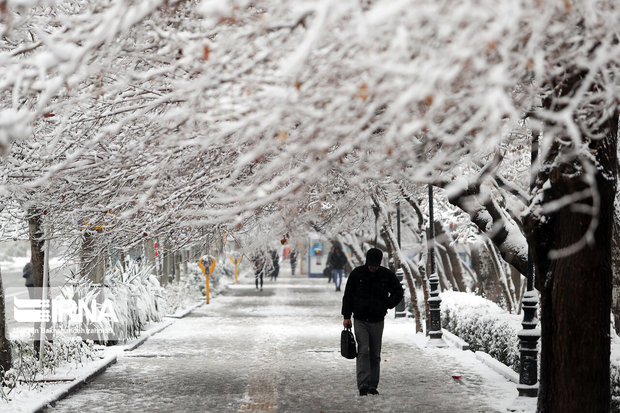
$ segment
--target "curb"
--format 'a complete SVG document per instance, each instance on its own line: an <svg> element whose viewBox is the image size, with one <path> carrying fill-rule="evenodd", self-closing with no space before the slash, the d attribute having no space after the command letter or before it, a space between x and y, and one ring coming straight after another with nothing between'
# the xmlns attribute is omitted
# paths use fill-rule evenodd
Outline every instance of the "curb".
<svg viewBox="0 0 620 413"><path fill-rule="evenodd" d="M464 351L469 349L470 348L469 344L458 336L445 329L442 329L442 333L443 337L448 343L452 345L452 346Z"/></svg>
<svg viewBox="0 0 620 413"><path fill-rule="evenodd" d="M174 320L168 320L161 325L154 328L150 330L145 331L140 337L133 342L122 346L122 351L132 351L141 345L152 336L160 332L174 323Z"/></svg>
<svg viewBox="0 0 620 413"><path fill-rule="evenodd" d="M117 354L113 354L105 357L96 363L92 370L83 374L71 382L64 385L50 394L46 395L43 400L38 401L37 404L31 407L33 413L43 412L47 408L76 390L87 383L90 380L103 372L109 366L117 362Z"/></svg>
<svg viewBox="0 0 620 413"><path fill-rule="evenodd" d="M111 354L104 356L101 360L94 362L91 370L83 374L70 382L51 392L29 406L22 400L18 402L19 406L12 406L10 403L6 405L0 405L0 411L6 411L3 409L8 408L12 412L21 412L44 413L46 409L52 406L57 402L77 391L89 381L102 373L111 365L117 362L118 355L126 351L133 351L145 342L152 336L160 332L174 323L177 320L169 320L150 330L145 331L143 335L134 342L110 349ZM205 303L200 302L179 313L175 314L173 318L178 319L184 317Z"/></svg>
<svg viewBox="0 0 620 413"><path fill-rule="evenodd" d="M516 384L519 384L519 374L514 371L510 368L487 353L482 351L474 351L475 357L485 365L508 380ZM469 351L469 344L454 334L442 328L444 338L454 347L463 351Z"/></svg>
<svg viewBox="0 0 620 413"><path fill-rule="evenodd" d="M489 367L498 373L503 376L508 380L514 383L519 384L519 375L506 365L495 359L487 353L480 351L476 351L475 355L481 362Z"/></svg>
<svg viewBox="0 0 620 413"><path fill-rule="evenodd" d="M180 312L173 314L164 316L167 318L177 318L175 319L183 318L196 309L206 304L205 303L204 301L200 301Z"/></svg>

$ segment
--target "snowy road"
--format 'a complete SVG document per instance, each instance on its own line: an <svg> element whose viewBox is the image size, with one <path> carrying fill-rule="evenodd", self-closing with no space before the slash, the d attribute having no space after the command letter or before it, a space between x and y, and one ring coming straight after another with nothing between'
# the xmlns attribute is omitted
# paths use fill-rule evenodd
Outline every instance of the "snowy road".
<svg viewBox="0 0 620 413"><path fill-rule="evenodd" d="M51 412L281 412L414 412L455 413L504 411L517 395L515 386L477 361L473 354L452 349L421 349L414 343L423 341L423 336L413 334L413 321L388 317L384 338L380 396L359 397L355 384L355 362L339 356L339 340L341 328L340 303L341 297L326 280L291 277L285 271L276 283L266 281L264 291L256 291L249 278L241 278L239 286L231 286L225 293L147 341L142 347L119 358L118 362L82 390L57 404ZM450 375L457 371L464 375L461 383L454 382Z"/></svg>

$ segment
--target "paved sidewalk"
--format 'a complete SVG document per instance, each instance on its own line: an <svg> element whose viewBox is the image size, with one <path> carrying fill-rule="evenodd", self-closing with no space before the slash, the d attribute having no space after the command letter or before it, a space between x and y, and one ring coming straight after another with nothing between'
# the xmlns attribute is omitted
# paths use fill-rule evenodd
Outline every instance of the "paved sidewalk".
<svg viewBox="0 0 620 413"><path fill-rule="evenodd" d="M518 396L514 385L479 362L472 354L453 349L427 349L418 347L425 337L413 333L413 320L387 318L384 338L380 396L359 397L355 384L355 361L342 358L338 353L342 318L340 314L341 294L323 279L309 279L282 271L276 283L266 280L263 292L255 290L252 278L242 278L239 285L232 286L223 294L148 340L143 346L118 358L118 362L80 391L47 410L53 412L313 412L379 412L454 413L503 411ZM455 371L464 374L461 382L455 382L451 377Z"/></svg>

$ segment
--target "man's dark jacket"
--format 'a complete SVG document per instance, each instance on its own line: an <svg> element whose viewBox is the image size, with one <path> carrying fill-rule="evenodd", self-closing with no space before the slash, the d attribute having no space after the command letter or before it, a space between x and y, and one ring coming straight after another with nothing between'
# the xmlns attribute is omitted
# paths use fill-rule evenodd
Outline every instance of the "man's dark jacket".
<svg viewBox="0 0 620 413"><path fill-rule="evenodd" d="M347 281L343 299L342 310L342 314L345 319L350 319L352 314L358 320L370 322L378 322L384 319L388 309L394 308L403 298L403 290L401 285L395 274L387 268L383 267L379 267L376 272L372 273L365 264L354 269L349 276Z"/></svg>
<svg viewBox="0 0 620 413"><path fill-rule="evenodd" d="M333 269L344 269L346 265L347 259L345 254L340 250L336 250L332 253L331 253L328 259L328 263L331 267Z"/></svg>

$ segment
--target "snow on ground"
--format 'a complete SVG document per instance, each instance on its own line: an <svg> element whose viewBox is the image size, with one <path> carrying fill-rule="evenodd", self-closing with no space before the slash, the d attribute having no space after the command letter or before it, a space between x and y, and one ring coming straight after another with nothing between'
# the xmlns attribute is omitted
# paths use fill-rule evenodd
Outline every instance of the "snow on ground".
<svg viewBox="0 0 620 413"><path fill-rule="evenodd" d="M514 404L517 397L516 386L484 365L470 352L453 349L425 348L425 336L415 333L412 319L395 319L390 315L386 321L382 358L382 373L378 396L359 397L355 384L355 362L339 356L339 338L343 323L340 314L341 294L323 279L310 279L300 276L292 277L284 270L276 282L266 281L263 292L255 290L252 277L245 273L239 285L233 286L212 301L151 338L135 351L120 356L117 363L79 392L60 402L50 411L59 412L89 411L95 412L148 411L158 412L227 411L339 412L344 411L405 412L499 412ZM458 382L452 378L454 372L463 375Z"/></svg>

